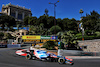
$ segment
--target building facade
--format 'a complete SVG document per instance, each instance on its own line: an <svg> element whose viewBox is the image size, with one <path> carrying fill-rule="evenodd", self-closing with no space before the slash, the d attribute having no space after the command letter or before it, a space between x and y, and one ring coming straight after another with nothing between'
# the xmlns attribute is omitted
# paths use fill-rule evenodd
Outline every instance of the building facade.
<svg viewBox="0 0 100 67"><path fill-rule="evenodd" d="M27 16L31 17L32 15L31 10L29 9L24 8L26 7L21 7L17 5L18 6L14 5L13 5L11 3L4 5L3 3L2 8L2 12L0 13L4 13L9 16L13 16L14 17L16 21L23 21L23 19Z"/></svg>
<svg viewBox="0 0 100 67"><path fill-rule="evenodd" d="M7 14L0 12L0 16L5 15Z"/></svg>

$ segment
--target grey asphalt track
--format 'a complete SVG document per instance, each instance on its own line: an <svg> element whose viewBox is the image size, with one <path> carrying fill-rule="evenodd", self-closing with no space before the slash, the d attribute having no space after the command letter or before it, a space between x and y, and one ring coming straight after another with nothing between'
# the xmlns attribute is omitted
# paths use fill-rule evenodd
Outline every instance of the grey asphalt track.
<svg viewBox="0 0 100 67"><path fill-rule="evenodd" d="M15 54L15 51L18 49L6 48L0 48L0 67L100 67L100 59L74 59L73 62L74 60L74 65L70 66L72 65L64 65L66 64L61 65L56 62L45 62L37 60L28 60L24 58L26 57L22 57Z"/></svg>

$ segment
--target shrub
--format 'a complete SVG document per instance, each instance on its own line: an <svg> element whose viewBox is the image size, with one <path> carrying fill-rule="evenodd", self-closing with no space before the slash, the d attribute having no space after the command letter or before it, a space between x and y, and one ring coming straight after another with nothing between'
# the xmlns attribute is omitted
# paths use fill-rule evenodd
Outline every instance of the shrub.
<svg viewBox="0 0 100 67"><path fill-rule="evenodd" d="M100 39L100 32L96 32L93 34L89 34L91 35L85 34L84 36L85 41L86 40L99 39ZM79 33L75 35L77 38L77 40L82 40L82 33ZM88 30L87 29L87 31L88 31Z"/></svg>
<svg viewBox="0 0 100 67"><path fill-rule="evenodd" d="M85 30L85 34L89 36L93 35L97 35L93 32L95 31L89 30Z"/></svg>
<svg viewBox="0 0 100 67"><path fill-rule="evenodd" d="M94 33L98 36L100 36L100 32L96 32Z"/></svg>
<svg viewBox="0 0 100 67"><path fill-rule="evenodd" d="M4 33L0 32L0 37L1 41L4 35Z"/></svg>
<svg viewBox="0 0 100 67"><path fill-rule="evenodd" d="M84 40L91 40L96 38L97 37L93 35L89 36L85 35L84 38ZM77 39L78 40L82 40L82 36L78 36Z"/></svg>
<svg viewBox="0 0 100 67"><path fill-rule="evenodd" d="M82 36L82 33L79 33L74 36Z"/></svg>
<svg viewBox="0 0 100 67"><path fill-rule="evenodd" d="M45 48L49 50L51 50L55 49L56 44L55 43L54 41L48 41L43 44L43 48Z"/></svg>

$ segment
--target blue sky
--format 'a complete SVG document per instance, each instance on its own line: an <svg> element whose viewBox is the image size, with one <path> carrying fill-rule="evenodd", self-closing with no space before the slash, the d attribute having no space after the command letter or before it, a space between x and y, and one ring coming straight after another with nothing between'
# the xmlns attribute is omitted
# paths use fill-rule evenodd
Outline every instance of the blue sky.
<svg viewBox="0 0 100 67"><path fill-rule="evenodd" d="M79 14L79 10L82 9L83 9L84 13L83 12L83 16L85 16L87 12L89 15L90 11L96 10L94 11L98 11L96 12L100 13L100 0L59 0L59 2L57 3L56 12L56 18L61 18L62 19L67 18L72 19L70 18L75 18L76 20L80 20L81 15ZM58 0L0 0L0 11L1 13L2 5L2 4L6 4L5 5L9 3L10 3L14 5L18 5L23 7L24 5L26 9L27 7L28 9L31 8L32 14L32 16L36 16L38 18L44 14L46 12L44 12L46 8L50 11L48 12L49 16L54 16L54 5L50 4L49 3L49 2L54 3L58 1Z"/></svg>

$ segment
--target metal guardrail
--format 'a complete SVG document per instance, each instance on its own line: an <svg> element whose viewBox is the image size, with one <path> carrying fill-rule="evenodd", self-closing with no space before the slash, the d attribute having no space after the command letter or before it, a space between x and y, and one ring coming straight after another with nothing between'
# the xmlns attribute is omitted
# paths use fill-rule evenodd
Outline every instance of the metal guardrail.
<svg viewBox="0 0 100 67"><path fill-rule="evenodd" d="M20 48L22 46L20 44L16 44L12 45L13 44L9 44L8 43L7 48Z"/></svg>

